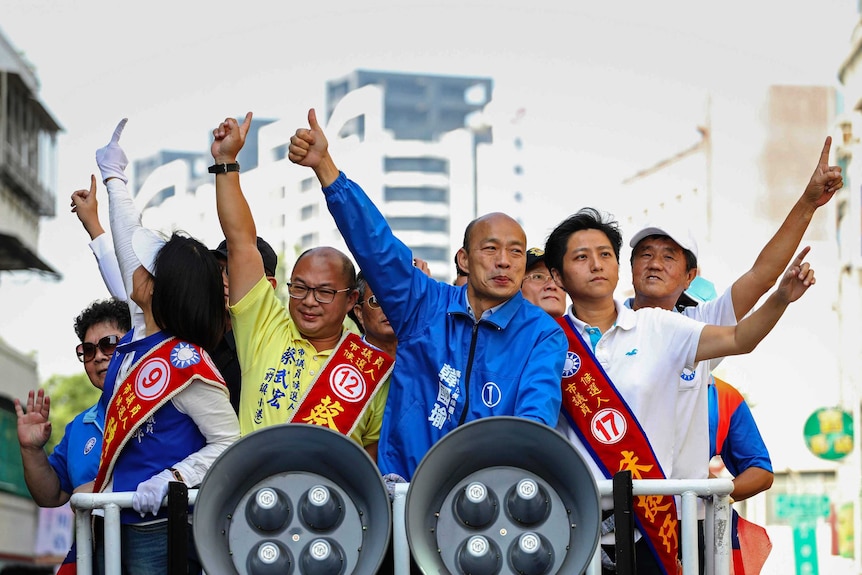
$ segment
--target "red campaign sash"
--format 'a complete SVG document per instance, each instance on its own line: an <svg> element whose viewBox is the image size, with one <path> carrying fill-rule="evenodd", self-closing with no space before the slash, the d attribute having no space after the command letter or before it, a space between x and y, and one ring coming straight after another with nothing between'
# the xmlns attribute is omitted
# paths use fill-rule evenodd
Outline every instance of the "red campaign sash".
<svg viewBox="0 0 862 575"><path fill-rule="evenodd" d="M641 426L625 401L596 360L594 355L577 332L567 316L557 319L567 336L569 347L562 377L563 411L571 426L577 433L606 477L611 478L617 471L630 470L634 479L666 479L662 469ZM677 512L674 497L666 496L637 496L634 510L639 529L646 538L654 555L666 574L676 574L678 570L678 547Z"/></svg>
<svg viewBox="0 0 862 575"><path fill-rule="evenodd" d="M352 433L370 402L394 367L394 359L384 352L369 345L355 333L347 332L330 355L320 372L307 388L288 422L294 421L327 427L348 436Z"/></svg>
<svg viewBox="0 0 862 575"><path fill-rule="evenodd" d="M152 348L134 364L131 370L116 391L106 414L103 442L99 468L93 492L101 492L109 481L116 461L124 446L148 418L196 379L226 390L224 380L207 352L198 346L174 337L169 337Z"/></svg>

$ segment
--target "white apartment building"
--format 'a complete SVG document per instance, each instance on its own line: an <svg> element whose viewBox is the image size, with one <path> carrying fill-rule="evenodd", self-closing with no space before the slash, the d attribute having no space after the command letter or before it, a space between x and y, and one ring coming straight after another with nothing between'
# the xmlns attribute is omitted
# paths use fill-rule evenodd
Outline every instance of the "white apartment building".
<svg viewBox="0 0 862 575"><path fill-rule="evenodd" d="M507 121L498 138L490 100L490 79L358 71L347 77L330 83L329 116L324 125L333 156L347 176L361 185L384 215L398 237L411 248L415 256L428 261L433 276L445 282L454 278L454 254L462 244L464 227L479 214L501 210L521 218L525 169L519 152L523 145L513 124ZM286 156L289 139L298 126L281 121L265 120L248 137L246 147L253 141L253 157L240 158L243 189L251 207L260 236L268 240L280 256L279 274L286 274L301 251L325 244L348 251L325 207L325 201L312 171L290 163ZM179 228L214 246L222 239L215 210L212 176L206 175L207 155L183 156L176 152L161 155L167 162L157 166L147 159L147 177L139 181L135 200L144 212L144 224L167 232Z"/></svg>

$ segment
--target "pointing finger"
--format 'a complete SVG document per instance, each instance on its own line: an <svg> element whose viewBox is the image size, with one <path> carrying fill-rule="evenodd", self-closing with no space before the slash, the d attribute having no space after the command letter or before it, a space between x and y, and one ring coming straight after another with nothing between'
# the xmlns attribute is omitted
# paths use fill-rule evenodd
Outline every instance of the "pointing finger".
<svg viewBox="0 0 862 575"><path fill-rule="evenodd" d="M821 153L819 162L819 166L828 165L828 161L830 152L832 139L831 136L827 136L823 147Z"/></svg>
<svg viewBox="0 0 862 575"><path fill-rule="evenodd" d="M240 125L240 130L243 135L247 133L251 125L253 115L250 110L245 116L244 120L241 126Z"/></svg>
<svg viewBox="0 0 862 575"><path fill-rule="evenodd" d="M128 120L128 118L123 118L118 124L113 133L111 140L111 144L117 144L119 141L121 135Z"/></svg>
<svg viewBox="0 0 862 575"><path fill-rule="evenodd" d="M807 255L810 251L810 246L805 246L800 252L794 260L791 265L791 267L801 267L804 260Z"/></svg>

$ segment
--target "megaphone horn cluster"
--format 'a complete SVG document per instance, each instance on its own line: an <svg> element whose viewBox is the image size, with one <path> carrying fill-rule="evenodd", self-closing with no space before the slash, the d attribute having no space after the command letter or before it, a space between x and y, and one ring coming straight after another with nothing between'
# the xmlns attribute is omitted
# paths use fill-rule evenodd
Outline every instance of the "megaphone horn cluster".
<svg viewBox="0 0 862 575"><path fill-rule="evenodd" d="M449 433L429 450L414 474L407 494L406 509L407 536L414 559L424 573L447 573L469 575L580 573L587 567L597 547L601 517L598 489L589 468L568 440L551 428L533 421L514 417L492 417L474 421Z"/></svg>
<svg viewBox="0 0 862 575"><path fill-rule="evenodd" d="M304 575L375 575L390 542L391 512L388 494L374 462L357 444L339 433L319 426L300 424L286 424L261 429L235 442L216 459L201 484L194 513L194 536L204 570L209 573L255 575L295 574Z"/></svg>

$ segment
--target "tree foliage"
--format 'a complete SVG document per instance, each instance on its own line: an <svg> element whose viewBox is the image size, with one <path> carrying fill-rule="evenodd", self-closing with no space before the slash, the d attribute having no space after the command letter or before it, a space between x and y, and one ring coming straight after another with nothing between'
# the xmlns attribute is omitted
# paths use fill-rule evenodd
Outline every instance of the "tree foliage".
<svg viewBox="0 0 862 575"><path fill-rule="evenodd" d="M45 449L50 453L63 436L66 425L80 413L95 404L102 392L93 386L84 371L74 375L53 375L41 385L51 400L51 405L49 418L52 424L52 435Z"/></svg>

